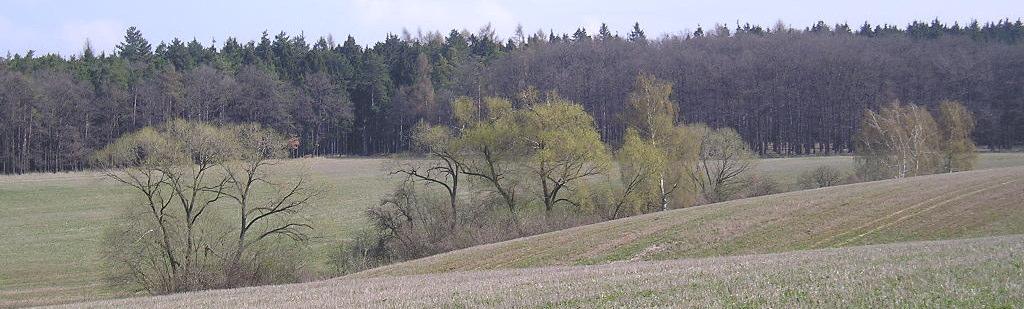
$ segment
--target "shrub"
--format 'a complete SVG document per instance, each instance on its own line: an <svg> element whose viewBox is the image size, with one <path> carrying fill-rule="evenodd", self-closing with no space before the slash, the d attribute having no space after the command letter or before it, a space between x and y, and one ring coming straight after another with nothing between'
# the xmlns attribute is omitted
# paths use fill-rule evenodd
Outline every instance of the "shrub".
<svg viewBox="0 0 1024 309"><path fill-rule="evenodd" d="M461 198L457 215L453 216L446 196L439 192L426 190L427 186L413 181L404 181L397 186L392 193L382 199L381 203L368 209L367 214L372 227L362 230L332 253L329 260L339 273L351 273L389 263L418 258L468 247L507 240L596 222L604 220L598 213L604 209L588 200L577 207L560 207L548 210L540 202L524 204L519 212L511 214L505 204L505 200L486 191L478 191L470 198Z"/></svg>
<svg viewBox="0 0 1024 309"><path fill-rule="evenodd" d="M751 197L774 194L782 192L782 188L774 178L761 175L754 175L747 181L749 183L746 196Z"/></svg>
<svg viewBox="0 0 1024 309"><path fill-rule="evenodd" d="M799 181L800 186L804 189L810 189L819 188L837 185L842 183L843 179L842 173L837 169L830 166L821 166L804 173L800 176Z"/></svg>
<svg viewBox="0 0 1024 309"><path fill-rule="evenodd" d="M240 259L239 263L221 253L234 250L235 243L221 236L238 233L227 228L227 219L211 214L203 224L194 228L194 233L198 234L194 241L203 244L203 249L197 254L188 256L177 254L179 267L171 268L160 235L158 226L145 219L148 214L130 207L104 231L102 251L105 279L110 286L129 295L146 294L164 294L198 290L297 282L313 279L313 274L302 257L308 255L308 248L305 243L278 238L259 243L248 250ZM175 253L180 253L183 240L181 236L185 230L181 225L168 222L165 226Z"/></svg>

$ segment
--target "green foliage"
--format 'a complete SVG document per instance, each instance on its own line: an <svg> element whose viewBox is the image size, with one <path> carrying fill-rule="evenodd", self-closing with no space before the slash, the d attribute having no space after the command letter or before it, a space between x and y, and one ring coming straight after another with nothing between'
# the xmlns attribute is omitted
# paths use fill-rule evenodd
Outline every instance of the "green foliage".
<svg viewBox="0 0 1024 309"><path fill-rule="evenodd" d="M235 132L229 132L215 126L205 123L192 122L176 119L163 124L160 129L165 137L162 140L179 143L179 152L185 155L190 159L188 163L195 164L214 164L231 160L238 159L240 152L246 150L248 145L242 145L251 137L239 135Z"/></svg>
<svg viewBox="0 0 1024 309"><path fill-rule="evenodd" d="M336 255L339 268L352 269L385 261L410 259L487 242L492 242L587 222L587 214L595 213L601 206L597 200L608 191L588 185L592 178L604 176L612 165L611 157L594 125L594 120L580 105L550 94L542 101L538 98L516 109L508 99L489 97L479 101L460 97L451 104L458 125L455 129L421 122L414 128L412 147L427 156L428 160L398 160L392 163L391 173L407 176L394 192L367 213L374 224L375 241L357 240ZM440 196L445 196L447 203L442 203Z"/></svg>
<svg viewBox="0 0 1024 309"><path fill-rule="evenodd" d="M143 62L149 61L152 54L152 47L142 35L141 31L132 25L126 30L126 34L124 38L124 42L120 43L116 47L119 56L130 61Z"/></svg>
<svg viewBox="0 0 1024 309"><path fill-rule="evenodd" d="M623 146L617 155L624 187L623 200L632 204L635 212L645 212L689 206L693 201L692 187L688 175L697 158L698 140L689 127L675 122L679 118L676 105L670 98L672 91L671 84L656 79L653 75L642 74L637 77L634 91L630 93L628 109L624 112L630 126L626 133ZM621 207L616 206L612 214L618 214Z"/></svg>
<svg viewBox="0 0 1024 309"><path fill-rule="evenodd" d="M952 101L943 101L939 107L939 125L942 130L942 150L944 154L942 168L942 172L950 172L972 170L977 160L976 147L971 137L975 126L974 118L971 112L958 102Z"/></svg>
<svg viewBox="0 0 1024 309"><path fill-rule="evenodd" d="M226 126L227 131L226 134L235 140L236 145L228 146L234 148L233 152L236 157L230 159L245 161L280 159L288 157L289 146L287 138L272 129L266 128L257 123L245 123L234 125Z"/></svg>
<svg viewBox="0 0 1024 309"><path fill-rule="evenodd" d="M444 126L438 126L430 125L425 122L421 122L414 128L413 139L413 149L417 150L424 153L442 152L449 151L453 153L458 153L458 145L455 138L449 128Z"/></svg>
<svg viewBox="0 0 1024 309"><path fill-rule="evenodd" d="M465 111L470 113L474 110L479 110L475 116L466 115L469 125L460 132L460 142L467 150L475 152L484 156L490 156L493 160L508 161L513 160L521 151L517 138L519 128L515 115L512 111L511 104L508 100L497 98L485 98L483 104L471 101L470 106L481 106L485 109L471 108Z"/></svg>
<svg viewBox="0 0 1024 309"><path fill-rule="evenodd" d="M480 113L480 109L474 101L467 97L459 97L452 102L453 115L456 123L463 127L465 127L473 124L478 120Z"/></svg>
<svg viewBox="0 0 1024 309"><path fill-rule="evenodd" d="M616 218L623 214L644 213L660 208L660 187L657 182L660 176L660 171L665 170L668 160L665 152L658 148L653 144L640 137L636 130L630 128L626 133L623 145L616 153L620 171L620 177L624 187L623 202L616 208L612 210L611 218ZM627 209L619 209L623 207Z"/></svg>
<svg viewBox="0 0 1024 309"><path fill-rule="evenodd" d="M489 97L480 102L464 98L455 99L453 108L457 120L463 127L459 132L457 142L448 145L458 144L461 155L460 163L468 176L485 179L503 198L508 209L513 212L520 206L515 200L520 185L536 188L546 210L551 211L555 205L562 202L577 205L582 201L567 198L559 194L570 190L587 177L603 174L610 165L610 157L595 128L593 118L579 105L551 95L546 100L517 109L506 99Z"/></svg>
<svg viewBox="0 0 1024 309"><path fill-rule="evenodd" d="M869 180L909 177L934 173L943 166L943 135L931 114L923 108L912 104L904 105L894 101L892 104L882 107L878 112L867 110L862 118L856 140L857 158L856 156L857 172L861 178Z"/></svg>
<svg viewBox="0 0 1024 309"><path fill-rule="evenodd" d="M152 167L166 165L187 164L189 159L181 150L182 145L171 140L153 128L145 128L136 132L125 135L98 152L93 156L99 165L113 167L144 166Z"/></svg>
<svg viewBox="0 0 1024 309"><path fill-rule="evenodd" d="M582 201L565 197L564 191L571 191L588 177L602 175L611 167L611 157L595 128L592 117L579 105L556 97L549 97L546 102L539 105L533 105L522 111L518 125L518 138L527 149L526 166L534 175L538 183L533 183L540 188L546 212L550 211L561 201L578 207Z"/></svg>
<svg viewBox="0 0 1024 309"><path fill-rule="evenodd" d="M629 107L625 112L625 117L630 126L637 130L640 135L648 139L657 139L662 136L662 132L670 130L674 126L678 116L678 109L675 102L670 99L673 87L670 83L656 79L652 74L640 74L636 80L634 91L629 94Z"/></svg>

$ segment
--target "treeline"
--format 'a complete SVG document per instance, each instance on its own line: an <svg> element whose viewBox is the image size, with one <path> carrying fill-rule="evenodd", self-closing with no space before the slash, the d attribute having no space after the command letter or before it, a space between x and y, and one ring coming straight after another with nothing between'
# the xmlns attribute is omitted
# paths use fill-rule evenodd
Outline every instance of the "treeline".
<svg viewBox="0 0 1024 309"><path fill-rule="evenodd" d="M279 34L244 43L230 37L221 44L176 40L154 46L132 27L114 54L97 54L88 46L76 56L17 54L0 58L0 170L4 173L71 170L88 167L88 155L127 132L176 118L222 123L257 122L293 137L298 146L291 155L374 154L409 150L413 125L421 121L453 127L452 102L459 96L513 98L530 84L581 104L593 117L602 140L621 146L626 126L623 110L637 74L647 72L671 82L681 119L686 122L702 122L714 127L733 127L760 155L784 155L851 151L860 113L896 99L934 109L941 100L961 100L977 117L976 142L991 148L1007 148L1024 143L1024 50L1022 21L1005 21L967 25L915 22L903 28L889 25L851 27L818 23L799 31L780 24L769 28L756 25L721 26L649 40L639 24L622 36L603 26L593 35L581 28L572 34L526 33L520 30L508 40L497 37L488 25L476 33L454 30L445 35L439 33L390 35L373 46L359 46L351 36L339 43L326 36L311 43L302 35Z"/></svg>
<svg viewBox="0 0 1024 309"><path fill-rule="evenodd" d="M722 34L667 38L645 45L618 40L596 40L578 44L548 44L542 47L509 55L492 63L485 79L490 92L503 96L511 95L522 85L537 85L582 103L594 114L603 136L613 143L627 125L621 116L631 80L639 72L648 72L673 83L674 97L687 123L703 122L716 127L734 127L759 155L794 155L851 151L860 115L867 109L873 109L895 100L917 104L934 110L943 99L964 102L978 117L978 129L974 137L979 144L991 148L1009 148L1024 142L1024 48L1019 44L981 42L966 36L949 35L931 39L916 39L911 36L872 36L837 33L787 32L760 35L744 31L727 36L724 28Z"/></svg>

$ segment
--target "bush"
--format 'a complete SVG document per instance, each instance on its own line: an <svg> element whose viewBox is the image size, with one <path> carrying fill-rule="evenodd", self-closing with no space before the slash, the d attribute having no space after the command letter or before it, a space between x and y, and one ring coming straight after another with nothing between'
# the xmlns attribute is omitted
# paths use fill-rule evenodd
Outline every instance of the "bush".
<svg viewBox="0 0 1024 309"><path fill-rule="evenodd" d="M799 181L800 186L804 189L810 189L826 187L841 184L843 180L843 174L837 169L830 166L821 166L804 173L800 176Z"/></svg>
<svg viewBox="0 0 1024 309"><path fill-rule="evenodd" d="M398 185L390 195L382 199L381 203L366 211L372 227L361 231L331 254L330 259L332 264L339 273L351 273L386 264L423 257L478 245L497 242L602 221L598 206L582 203L580 208L568 207L559 207L549 211L539 204L527 204L514 214L510 214L502 198L483 193L477 194L472 198L460 199L458 217L453 217L446 197L435 191L432 195L426 186L410 181L405 181Z"/></svg>
<svg viewBox="0 0 1024 309"><path fill-rule="evenodd" d="M309 261L306 257L311 254L309 247L305 243L286 241L282 238L261 244L257 247L252 249L241 265L241 270L235 273L240 277L234 278L228 278L224 281L223 288L230 288L242 286L254 286L311 281L317 279L314 271L310 268ZM224 268L229 267L231 263L223 262L214 265Z"/></svg>
<svg viewBox="0 0 1024 309"><path fill-rule="evenodd" d="M392 252L387 249L382 241L386 239L377 233L377 230L372 228L366 228L358 231L354 234L352 239L346 242L336 250L330 253L329 258L329 262L335 267L335 271L339 274L347 274L391 263L394 259Z"/></svg>
<svg viewBox="0 0 1024 309"><path fill-rule="evenodd" d="M117 290L127 292L128 296L141 294L164 294L189 291L247 286L298 282L314 279L314 275L309 269L303 256L308 256L308 246L302 242L294 242L287 239L276 239L260 243L250 249L241 259L241 263L235 264L232 259L217 252L229 252L235 244L231 240L217 239L232 233L226 226L227 220L213 216L207 217L209 221L194 229L199 234L195 241L204 243L204 249L190 256L179 252L173 255L180 266L176 271L172 270L159 233L159 226L145 219L147 214L134 207L130 207L106 229L103 239L104 275L108 284ZM170 241L174 248L180 248L181 234L186 230L177 224L166 224Z"/></svg>
<svg viewBox="0 0 1024 309"><path fill-rule="evenodd" d="M748 191L746 195L747 197L751 197L767 195L779 193L783 191L781 187L774 178L760 175L754 175L748 181Z"/></svg>
<svg viewBox="0 0 1024 309"><path fill-rule="evenodd" d="M109 285L120 291L127 291L129 296L142 293L155 294L163 294L186 290L185 286L188 281L202 281L186 276L176 276L168 271L168 262L158 243L159 239L153 237L156 226L148 225L148 221L143 220L145 213L135 212L130 208L116 220L114 224L105 230L103 238L104 276Z"/></svg>

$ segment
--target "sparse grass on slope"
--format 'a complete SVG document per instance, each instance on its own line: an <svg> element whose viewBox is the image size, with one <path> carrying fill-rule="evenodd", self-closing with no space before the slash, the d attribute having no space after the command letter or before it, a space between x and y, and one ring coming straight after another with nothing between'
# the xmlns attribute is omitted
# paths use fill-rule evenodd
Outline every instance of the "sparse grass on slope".
<svg viewBox="0 0 1024 309"><path fill-rule="evenodd" d="M398 275L491 269L597 264L614 261L678 259L682 258L765 253L906 241L947 239L1024 233L1024 166L882 181L779 194L651 214L606 222L499 243L475 247L361 272L354 276Z"/></svg>
<svg viewBox="0 0 1024 309"><path fill-rule="evenodd" d="M346 278L301 284L202 292L71 305L75 307L168 308L181 307L240 308L263 307L341 307L345 308L396 307L655 307L823 307L1010 307L1024 305L1024 235L974 239L918 242L771 254L648 262L628 262L589 266L559 267L370 278Z"/></svg>

